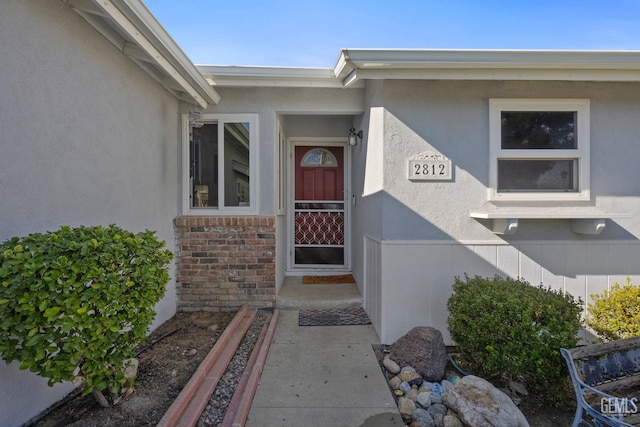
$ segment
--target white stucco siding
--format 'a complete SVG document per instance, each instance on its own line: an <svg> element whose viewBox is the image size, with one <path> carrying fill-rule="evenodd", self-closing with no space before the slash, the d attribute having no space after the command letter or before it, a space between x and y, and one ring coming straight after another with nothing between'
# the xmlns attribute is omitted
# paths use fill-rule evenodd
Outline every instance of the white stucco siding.
<svg viewBox="0 0 640 427"><path fill-rule="evenodd" d="M488 99L493 98L587 98L591 104L591 202L573 205L613 213L625 212L634 218L607 220L607 227L601 235L587 237L592 240L636 238L640 232L640 185L633 176L632 153L637 152L637 137L640 133L640 122L632 118L640 115L640 85L632 83L493 82L398 81L387 81L384 87L385 126L384 167L384 187L385 191L383 239L492 239L499 240L484 223L470 218L469 211L492 207L487 201L487 187L489 179L489 125ZM430 182L408 181L407 176L407 159L422 152L434 152L450 158L455 169L452 181ZM517 235L508 238L515 240L546 239L581 239L572 232L569 220L521 221Z"/></svg>
<svg viewBox="0 0 640 427"><path fill-rule="evenodd" d="M381 191L363 195L361 206L381 207L381 225L365 217L354 242L363 241L363 277L367 278L364 291L365 305L383 342L390 344L416 325L431 325L441 330L449 343L446 306L455 276L469 275L522 277L534 285L540 284L571 293L585 301L614 283L625 283L627 275L636 283L640 283L637 261L640 257L640 187L634 169L640 131L640 85L636 83L542 82L387 81L374 83L376 93L383 85L383 95L367 105L368 113L364 118L383 125L383 187ZM504 236L493 234L488 221L469 218L469 211L514 206L526 209L526 204L493 204L486 201L489 179L489 118L488 101L492 98L577 98L590 100L590 134L591 200L586 203L538 203L537 207L583 209L627 215L623 218L606 218L606 229L599 235L574 234L569 219L520 220L516 235ZM407 160L424 151L448 156L455 168L452 181L410 181L407 177ZM380 118L371 113L382 106L384 111ZM356 176L364 172L355 170L354 182L364 182ZM354 210L360 216L367 212Z"/></svg>
<svg viewBox="0 0 640 427"><path fill-rule="evenodd" d="M352 159L351 163L352 189L356 202L352 212L352 247L353 273L363 296L368 295L368 301L365 296L365 307L374 324L380 321L379 314L382 302L379 286L381 278L379 273L364 268L379 257L375 239L379 239L382 235L383 215L382 207L384 186L383 174L384 166L384 112L381 81L369 81L365 89L365 112L353 126L357 129L362 129L364 138L357 146L351 149Z"/></svg>
<svg viewBox="0 0 640 427"><path fill-rule="evenodd" d="M0 2L0 130L0 240L55 229L62 225L107 225L113 223L132 231L155 230L173 251L174 238L173 219L178 213L178 101L127 58L61 1L35 0ZM30 373L18 372L16 363L9 366L0 361L0 425L7 427L20 425L63 396L72 387L66 384L49 389L44 380ZM168 286L166 297L158 306L154 327L175 313L175 287L173 281Z"/></svg>
<svg viewBox="0 0 640 427"><path fill-rule="evenodd" d="M258 186L258 214L263 215L276 215L277 195L276 186L279 181L279 174L287 174L286 167L278 171L277 124L279 120L285 138L291 140L297 138L347 138L349 128L353 126L351 117L362 114L363 89L331 89L262 87L258 88L221 87L216 89L223 98L219 104L209 107L207 113L222 114L257 114L259 123L257 176L253 177ZM285 216L278 216L276 220L276 287L278 291L282 282L287 265L288 247L287 222ZM285 199L290 198L288 193Z"/></svg>
<svg viewBox="0 0 640 427"><path fill-rule="evenodd" d="M275 88L266 87L254 88L241 88L222 87L216 89L222 97L221 103L208 108L207 113L222 114L258 114L259 125L258 146L258 174L255 178L258 185L259 200L258 215L275 215L276 203L275 198L277 193L275 189L277 173L275 157L278 152L276 145L277 137L277 120L280 119L286 137L346 137L350 126L349 115L360 114L362 110L362 89L344 89Z"/></svg>

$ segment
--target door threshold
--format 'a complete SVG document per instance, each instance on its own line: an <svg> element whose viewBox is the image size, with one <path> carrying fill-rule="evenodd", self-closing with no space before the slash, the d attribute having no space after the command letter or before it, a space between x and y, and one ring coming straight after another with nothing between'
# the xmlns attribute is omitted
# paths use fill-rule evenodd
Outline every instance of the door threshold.
<svg viewBox="0 0 640 427"><path fill-rule="evenodd" d="M285 270L285 277L294 276L292 277L299 276L312 275L316 276L320 276L327 275L325 276L335 275L352 274L352 269L338 269L332 270L324 269L318 270L320 269L305 269L303 270Z"/></svg>

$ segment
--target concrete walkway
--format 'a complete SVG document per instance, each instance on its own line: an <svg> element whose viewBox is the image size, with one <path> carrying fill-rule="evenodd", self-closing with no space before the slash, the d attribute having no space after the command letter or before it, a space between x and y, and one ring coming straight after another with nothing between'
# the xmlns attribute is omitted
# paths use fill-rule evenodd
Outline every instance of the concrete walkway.
<svg viewBox="0 0 640 427"><path fill-rule="evenodd" d="M303 426L308 427L387 427L404 425L372 349L372 344L380 342L372 326L336 326L298 327L298 310L282 310L281 315L269 353L251 408L246 426L251 427Z"/></svg>

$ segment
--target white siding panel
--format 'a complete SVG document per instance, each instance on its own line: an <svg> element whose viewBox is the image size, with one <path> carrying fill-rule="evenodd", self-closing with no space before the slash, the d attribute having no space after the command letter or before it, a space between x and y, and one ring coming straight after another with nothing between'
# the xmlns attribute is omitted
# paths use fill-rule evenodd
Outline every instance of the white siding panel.
<svg viewBox="0 0 640 427"><path fill-rule="evenodd" d="M452 251L452 245L431 245L429 253L429 257L427 261L428 269L427 280L428 278L428 299L430 307L428 311L429 315L429 325L435 327L449 316L447 305L448 300L452 293L452 286L454 282L454 278L451 273ZM445 327L440 329L446 342L450 340L448 331Z"/></svg>
<svg viewBox="0 0 640 427"><path fill-rule="evenodd" d="M568 292L575 296L580 298L584 301L586 301L586 277L584 273L587 268L586 245L564 245L565 251L566 268L565 275L565 292Z"/></svg>
<svg viewBox="0 0 640 427"><path fill-rule="evenodd" d="M542 259L543 247L541 244L527 244L520 246L521 255L520 258L520 277L528 281L532 285L537 286L541 284L543 275L541 266L540 265L540 260Z"/></svg>
<svg viewBox="0 0 640 427"><path fill-rule="evenodd" d="M610 285L615 283L624 284L627 282L627 277L629 277L629 272L631 271L630 266L632 262L638 263L640 259L636 257L635 260L631 260L631 256L633 245L610 245L609 250L609 262L610 268L608 281Z"/></svg>
<svg viewBox="0 0 640 427"><path fill-rule="evenodd" d="M486 274L482 273L476 273L483 276L495 276L495 269L497 265L497 246L493 245L478 245L473 247L473 251L476 257L474 263L477 267L479 271L486 271Z"/></svg>
<svg viewBox="0 0 640 427"><path fill-rule="evenodd" d="M379 336L380 336L382 328L382 297L381 258L381 247L379 243L365 235L364 242L364 250L365 264L364 268L365 274L365 278L363 298L364 302L364 308Z"/></svg>
<svg viewBox="0 0 640 427"><path fill-rule="evenodd" d="M451 246L450 254L451 254L450 270L452 277L459 277L464 280L465 273L469 275L473 276L474 274L470 267L475 257L473 249L463 245L455 244Z"/></svg>
<svg viewBox="0 0 640 427"><path fill-rule="evenodd" d="M454 275L463 278L465 274L471 277L478 275L484 277L491 277L499 273L496 267L497 257L497 250L495 246L481 245L454 245L452 249L452 254L453 258L451 263Z"/></svg>
<svg viewBox="0 0 640 427"><path fill-rule="evenodd" d="M507 277L516 278L520 277L520 252L515 246L499 246L497 249L497 267L503 277Z"/></svg>
<svg viewBox="0 0 640 427"><path fill-rule="evenodd" d="M628 247L628 261L629 263L627 269L629 275L633 284L640 284L640 245L636 244L629 244Z"/></svg>
<svg viewBox="0 0 640 427"><path fill-rule="evenodd" d="M412 242L380 242L381 249L379 261L382 273L380 310L382 318L379 332L382 343L392 343L415 326L432 326L442 331L446 344L452 344L447 328L447 304L455 277L464 278L464 275L490 277L496 274L512 277L520 277L534 285L542 284L553 289L566 291L586 302L589 294L603 291L616 280L624 282L627 275L632 275L636 284L640 275L640 244L601 242L556 243L530 243L509 245L467 244L416 241ZM367 286L379 286L368 280ZM368 255L367 264L375 262ZM367 308L372 306L367 296ZM368 296L374 289L367 289Z"/></svg>
<svg viewBox="0 0 640 427"><path fill-rule="evenodd" d="M541 264L542 270L542 281L543 285L552 289L565 292L565 279L564 275L565 271L565 246L558 244L550 244L544 246L544 250L542 252Z"/></svg>
<svg viewBox="0 0 640 427"><path fill-rule="evenodd" d="M401 270L403 266L407 265L406 260L399 258L394 246L388 246L383 244L381 248L381 262L382 266L381 273L381 281L382 290L381 294L382 302L382 329L380 333L380 338L382 343L391 343L408 331L406 316L407 311L413 309L419 309L419 305L406 306L406 302L402 296L402 292L406 290L407 286L402 280L397 277L396 273Z"/></svg>
<svg viewBox="0 0 640 427"><path fill-rule="evenodd" d="M610 245L586 245L587 268L585 272L587 274L586 283L586 297L588 298L595 293L600 293L609 288L608 287L609 274L612 270L613 265L609 261Z"/></svg>

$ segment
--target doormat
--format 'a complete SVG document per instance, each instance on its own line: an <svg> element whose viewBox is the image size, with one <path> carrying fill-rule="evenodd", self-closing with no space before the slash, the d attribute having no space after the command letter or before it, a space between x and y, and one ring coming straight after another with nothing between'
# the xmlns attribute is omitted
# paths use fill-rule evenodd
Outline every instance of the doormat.
<svg viewBox="0 0 640 427"><path fill-rule="evenodd" d="M371 323L365 311L359 307L353 307L355 308L339 309L322 309L300 310L299 313L299 326L335 326L358 325L369 325Z"/></svg>
<svg viewBox="0 0 640 427"><path fill-rule="evenodd" d="M326 275L314 276L303 276L302 281L303 284L347 284L356 283L356 282L352 274L347 274L343 275L332 275L324 276Z"/></svg>

